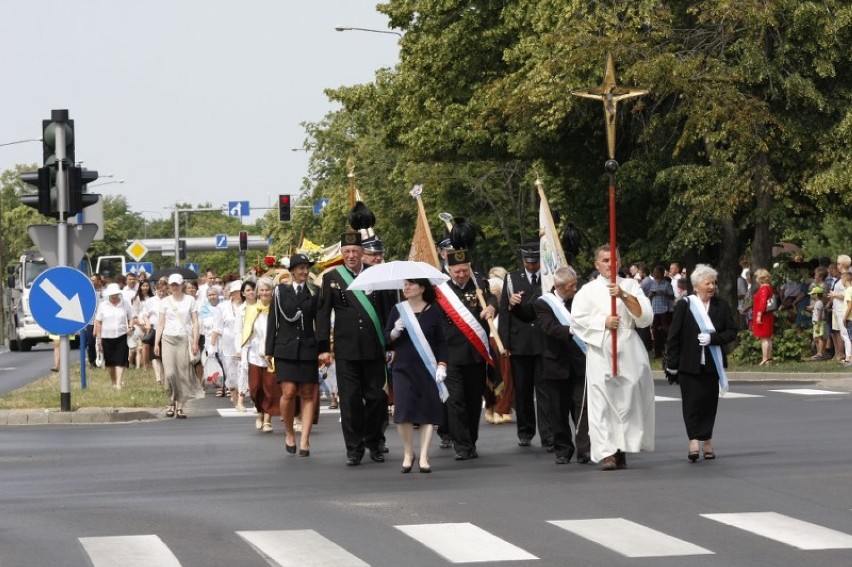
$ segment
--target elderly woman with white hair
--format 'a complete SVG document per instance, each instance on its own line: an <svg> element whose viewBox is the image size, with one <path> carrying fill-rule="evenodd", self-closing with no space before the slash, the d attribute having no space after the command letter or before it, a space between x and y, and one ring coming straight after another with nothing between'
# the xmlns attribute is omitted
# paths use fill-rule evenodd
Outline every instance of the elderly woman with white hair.
<svg viewBox="0 0 852 567"><path fill-rule="evenodd" d="M262 277L256 282L257 302L246 306L242 322L241 337L242 353L248 366L248 382L250 395L258 414L255 428L265 433L273 432L271 418L281 416L280 405L281 389L278 383L274 369L269 366L266 359L266 339L274 286L272 279L268 277Z"/></svg>
<svg viewBox="0 0 852 567"><path fill-rule="evenodd" d="M680 384L683 416L689 441L688 458L690 462L698 461L700 448L705 459L714 459L715 455L712 439L717 410L719 393L727 390L725 371L727 364L726 356L722 346L736 340L737 328L732 309L725 301L716 296L718 272L708 265L698 264L690 276L695 293L676 303L667 342L666 373Z"/></svg>

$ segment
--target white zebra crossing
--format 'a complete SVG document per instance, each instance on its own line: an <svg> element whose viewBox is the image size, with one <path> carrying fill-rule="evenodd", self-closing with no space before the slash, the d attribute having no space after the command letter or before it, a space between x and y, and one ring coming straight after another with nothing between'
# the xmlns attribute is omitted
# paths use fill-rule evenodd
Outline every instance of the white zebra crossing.
<svg viewBox="0 0 852 567"><path fill-rule="evenodd" d="M395 528L426 546L452 563L473 563L524 560L537 560L537 557L510 543L470 523L439 523L437 524L397 525Z"/></svg>
<svg viewBox="0 0 852 567"><path fill-rule="evenodd" d="M608 550L632 559L705 555L715 555L715 551L624 518L599 518L591 519L552 520L548 523L599 545ZM400 524L393 527L452 564L539 560L536 555L471 523ZM284 530L238 531L237 535L273 567L317 567L331 565L338 567L370 567L368 563L312 529ZM774 512L699 514L704 518L789 546L808 551L852 549L852 535ZM104 537L87 537L78 539L94 567L181 567L178 558L156 534ZM565 540L566 550L572 546L570 540Z"/></svg>
<svg viewBox="0 0 852 567"><path fill-rule="evenodd" d="M603 519L571 520L549 521L554 525L630 558L653 557L664 557L714 554L714 552L623 518L607 518Z"/></svg>
<svg viewBox="0 0 852 567"><path fill-rule="evenodd" d="M796 389L779 389L769 390L772 392L783 393L795 395L810 396L837 395L846 395L850 393L848 392L827 390L823 390L804 388L800 388Z"/></svg>

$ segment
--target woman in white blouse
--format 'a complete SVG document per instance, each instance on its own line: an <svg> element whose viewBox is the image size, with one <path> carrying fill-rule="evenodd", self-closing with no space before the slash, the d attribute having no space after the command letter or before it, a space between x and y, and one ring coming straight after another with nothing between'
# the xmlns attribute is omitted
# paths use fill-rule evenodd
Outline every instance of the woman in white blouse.
<svg viewBox="0 0 852 567"><path fill-rule="evenodd" d="M190 355L197 356L199 349L199 326L195 298L183 293L183 278L178 274L172 274L168 280L171 295L161 300L155 342L155 355L162 357L166 388L172 401L166 412L167 417L187 418L184 408L185 402L193 397L196 390Z"/></svg>
<svg viewBox="0 0 852 567"><path fill-rule="evenodd" d="M221 316L219 320L219 327L214 330L212 341L217 346L225 377L225 389L231 393L231 398L238 411L245 411L243 403L245 391L240 392L238 386L241 369L239 351L237 347L237 337L242 330L237 331L237 324L242 318L244 307L241 291L243 281L237 280L230 283L227 288L229 299L221 303Z"/></svg>
<svg viewBox="0 0 852 567"><path fill-rule="evenodd" d="M244 315L241 336L242 354L248 365L248 378L250 395L259 415L256 424L256 429L268 433L272 432L271 416L281 416L280 407L281 390L273 369L269 368L265 359L267 324L274 286L273 281L266 276L258 280L256 286L258 301L252 305L247 305Z"/></svg>
<svg viewBox="0 0 852 567"><path fill-rule="evenodd" d="M121 389L124 368L128 367L129 351L127 340L127 334L133 317L130 305L123 300L121 289L117 283L110 283L104 292L105 300L100 303L96 314L94 330L97 348L103 352L104 364L108 370L113 387Z"/></svg>
<svg viewBox="0 0 852 567"><path fill-rule="evenodd" d="M154 296L145 302L145 308L144 312L145 320L145 330L152 329L156 332L157 325L159 317L159 311L162 300L168 295L168 279L164 277L157 280L155 287L156 291ZM151 345L151 363L154 369L155 376L157 384L163 384L163 376L164 372L161 355L154 353L154 345Z"/></svg>

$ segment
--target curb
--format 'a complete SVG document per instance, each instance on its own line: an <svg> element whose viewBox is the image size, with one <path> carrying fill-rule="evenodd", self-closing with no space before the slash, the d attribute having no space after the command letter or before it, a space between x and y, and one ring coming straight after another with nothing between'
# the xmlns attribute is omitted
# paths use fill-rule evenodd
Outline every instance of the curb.
<svg viewBox="0 0 852 567"><path fill-rule="evenodd" d="M87 424L99 424L137 422L156 420L160 419L164 411L160 409L148 408L82 408L76 411L66 412L51 410L0 410L0 425L16 426L21 425Z"/></svg>

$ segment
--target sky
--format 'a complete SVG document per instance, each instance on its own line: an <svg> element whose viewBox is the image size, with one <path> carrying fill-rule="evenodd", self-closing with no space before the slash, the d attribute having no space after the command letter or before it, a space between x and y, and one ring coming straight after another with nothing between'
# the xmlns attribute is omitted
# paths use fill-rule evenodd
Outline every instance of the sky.
<svg viewBox="0 0 852 567"><path fill-rule="evenodd" d="M307 171L308 153L300 150L306 137L302 122L315 122L336 108L322 92L327 88L371 82L377 69L395 66L399 56L398 39L395 35L355 31L335 32L336 25L387 30L387 18L374 9L378 0L31 0L3 3L0 13L4 25L0 38L0 66L5 82L0 101L0 144L40 137L41 121L50 117L50 110L65 108L75 122L76 160L108 177L92 184L92 192L126 195L132 210L150 219L167 218L175 201L221 205L231 201L250 201L255 217L266 212L257 209L275 206L278 194L298 194ZM42 161L41 143L26 143L0 147L0 170Z"/></svg>

